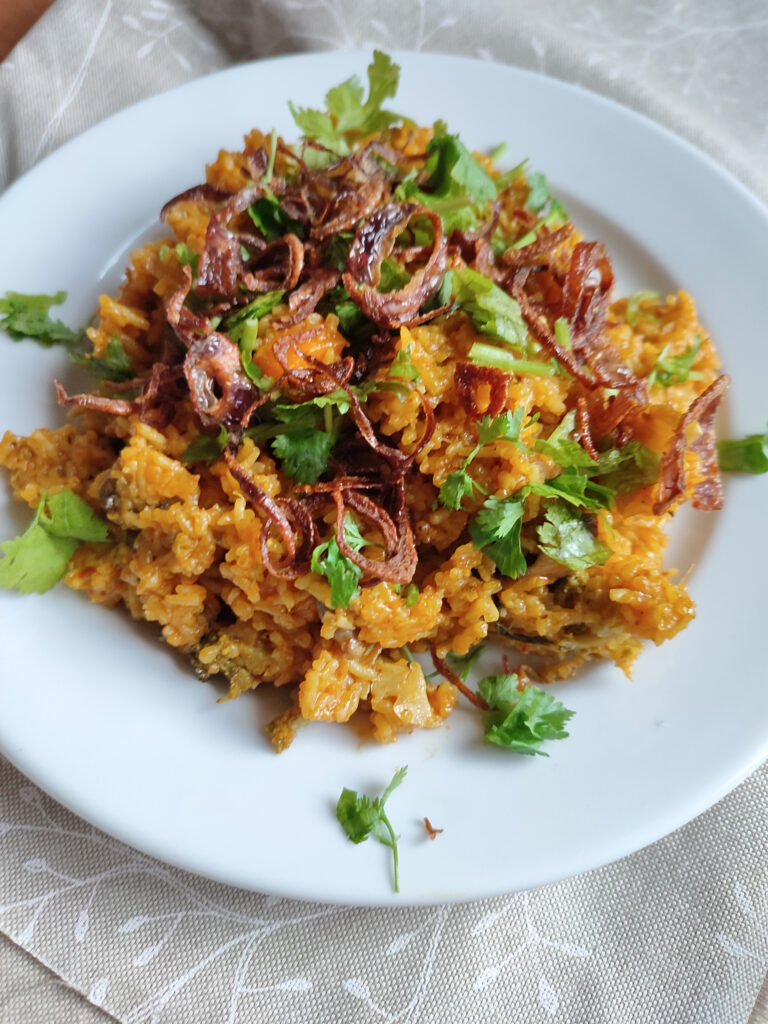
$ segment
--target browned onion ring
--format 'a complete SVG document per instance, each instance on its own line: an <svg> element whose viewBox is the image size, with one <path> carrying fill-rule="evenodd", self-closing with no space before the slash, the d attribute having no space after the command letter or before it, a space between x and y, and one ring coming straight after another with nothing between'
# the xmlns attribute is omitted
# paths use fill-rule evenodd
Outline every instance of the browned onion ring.
<svg viewBox="0 0 768 1024"><path fill-rule="evenodd" d="M723 496L714 436L714 422L719 404L729 385L730 381L727 375L721 375L695 399L681 418L674 435L671 447L664 455L661 461L658 498L652 509L655 515L662 515L685 491L685 453L688 448L696 452L701 460L705 478L695 485L692 500L694 508L706 510L716 510L722 508ZM697 421L702 429L701 435L693 442L686 441L686 432Z"/></svg>
<svg viewBox="0 0 768 1024"><path fill-rule="evenodd" d="M441 219L434 211L411 203L389 203L377 210L358 230L350 250L343 282L352 299L371 320L381 327L394 328L414 322L421 306L436 293L440 286L447 263L447 249ZM432 251L426 264L414 273L409 282L401 289L383 294L377 290L383 261L393 250L396 239L411 219L417 216L428 218L433 225L433 242Z"/></svg>

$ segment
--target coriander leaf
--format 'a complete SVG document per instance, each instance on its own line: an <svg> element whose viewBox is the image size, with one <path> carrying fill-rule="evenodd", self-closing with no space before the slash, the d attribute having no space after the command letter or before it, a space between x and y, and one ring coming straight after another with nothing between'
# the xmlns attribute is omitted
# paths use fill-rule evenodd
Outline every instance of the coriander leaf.
<svg viewBox="0 0 768 1024"><path fill-rule="evenodd" d="M0 560L0 587L17 590L21 593L44 593L51 589L65 574L70 560L78 545L78 541L52 536L39 524L33 523L24 534L15 539L0 543L0 549L5 557Z"/></svg>
<svg viewBox="0 0 768 1024"><path fill-rule="evenodd" d="M659 296L658 292L650 290L638 290L629 297L627 301L625 314L627 322L632 326L636 325L641 309L640 307L641 303L647 300L658 300Z"/></svg>
<svg viewBox="0 0 768 1024"><path fill-rule="evenodd" d="M106 526L93 512L90 506L67 488L50 496L43 495L36 509L32 522L26 531L18 537L0 544L0 549L5 557L0 560L0 586L6 589L17 589L22 593L47 592L65 575L70 560L81 541L105 541L109 538Z"/></svg>
<svg viewBox="0 0 768 1024"><path fill-rule="evenodd" d="M366 115L369 125L372 118L376 120L383 115L386 120L386 124L377 124L376 128L385 127L395 119L399 119L398 115L394 115L381 110L381 105L386 99L393 98L396 94L399 82L400 67L386 54L378 50L374 50L372 63L368 67L369 95L366 105ZM376 130L371 127L366 127L367 131Z"/></svg>
<svg viewBox="0 0 768 1024"><path fill-rule="evenodd" d="M375 131L385 128L401 118L397 115L381 108L384 100L395 95L399 78L399 68L388 55L376 50L372 62L367 69L369 88L368 99L362 103L363 89L358 78L354 76L328 91L326 98L328 113L310 109L298 108L289 102L290 111L305 138L314 140L336 153L344 155L350 151L349 142Z"/></svg>
<svg viewBox="0 0 768 1024"><path fill-rule="evenodd" d="M304 230L301 224L286 214L277 198L270 194L260 197L248 209L248 213L255 226L261 231L267 242L271 242L287 234L294 234L300 238L304 238Z"/></svg>
<svg viewBox="0 0 768 1024"><path fill-rule="evenodd" d="M562 467L576 467L585 468L596 467L597 463L585 450L579 442L573 440L570 435L575 429L575 410L570 410L546 440L538 440L533 447L535 451L546 455Z"/></svg>
<svg viewBox="0 0 768 1024"><path fill-rule="evenodd" d="M330 585L330 595L331 607L349 607L351 601L357 592L359 581L363 574L361 569L340 551L334 534L329 540L317 546L312 553L311 570L326 577ZM358 551L366 544L353 517L347 513L344 524L345 539L353 550Z"/></svg>
<svg viewBox="0 0 768 1024"><path fill-rule="evenodd" d="M315 483L327 468L330 452L337 440L336 435L312 428L306 430L280 434L272 441L272 451L282 462L283 471L296 482L306 484Z"/></svg>
<svg viewBox="0 0 768 1024"><path fill-rule="evenodd" d="M359 844L368 838L372 831L377 815L372 802L366 795L360 796L354 791L344 787L337 803L336 815L347 836L352 842Z"/></svg>
<svg viewBox="0 0 768 1024"><path fill-rule="evenodd" d="M410 346L406 345L398 350L387 372L387 376L401 378L415 383L419 381L420 377L420 372L413 362L411 356Z"/></svg>
<svg viewBox="0 0 768 1024"><path fill-rule="evenodd" d="M722 440L716 443L720 468L725 471L759 474L768 472L768 431L762 435L756 434L747 436L741 439Z"/></svg>
<svg viewBox="0 0 768 1024"><path fill-rule="evenodd" d="M108 540L108 532L106 524L96 515L90 505L68 488L42 498L38 506L37 515L39 524L52 536L78 541L103 542Z"/></svg>
<svg viewBox="0 0 768 1024"><path fill-rule="evenodd" d="M289 101L289 108L296 124L306 139L316 141L338 155L345 155L350 151L348 146L337 132L332 119L328 114L316 110L296 107Z"/></svg>
<svg viewBox="0 0 768 1024"><path fill-rule="evenodd" d="M525 204L527 208L543 215L543 223L550 227L558 223L564 223L568 218L567 212L559 201L552 196L545 175L535 171L527 178L530 189L528 198Z"/></svg>
<svg viewBox="0 0 768 1024"><path fill-rule="evenodd" d="M548 504L545 513L546 522L540 525L537 529L541 550L556 561L576 571L606 563L613 553L611 549L596 539L582 514L562 501L553 501Z"/></svg>
<svg viewBox="0 0 768 1024"><path fill-rule="evenodd" d="M525 204L527 208L536 212L542 209L549 200L550 196L549 189L545 175L539 172L532 172L528 178L529 190L529 194Z"/></svg>
<svg viewBox="0 0 768 1024"><path fill-rule="evenodd" d="M399 877L398 838L385 812L385 805L394 790L402 783L407 771L407 765L396 772L393 778L381 796L372 800L365 794L361 795L345 787L342 792L337 803L336 816L348 838L356 844L363 842L372 834L384 845L392 850L393 860L394 890L399 893Z"/></svg>
<svg viewBox="0 0 768 1024"><path fill-rule="evenodd" d="M455 510L460 509L464 498L473 498L475 489L480 489L478 485L464 468L448 474L439 490L438 496L441 503L444 507Z"/></svg>
<svg viewBox="0 0 768 1024"><path fill-rule="evenodd" d="M435 167L424 186L425 193L444 198L456 193L456 186L475 202L483 204L494 200L497 195L497 187L495 182L462 142L458 135L448 135L442 122L437 122L435 135L427 146L427 151Z"/></svg>
<svg viewBox="0 0 768 1024"><path fill-rule="evenodd" d="M523 499L512 496L504 499L488 498L468 526L473 545L493 560L502 574L514 579L525 573L527 567L520 540L523 514Z"/></svg>
<svg viewBox="0 0 768 1024"><path fill-rule="evenodd" d="M488 278L468 267L464 267L453 272L453 290L456 303L468 313L478 331L496 338L522 350L527 348L527 329L518 303Z"/></svg>
<svg viewBox="0 0 768 1024"><path fill-rule="evenodd" d="M611 449L601 454L595 469L589 473L600 478L602 485L618 494L628 494L650 485L658 479L660 460L660 456L636 440L631 440L621 449Z"/></svg>
<svg viewBox="0 0 768 1024"><path fill-rule="evenodd" d="M575 506L591 511L609 507L614 497L614 491L609 487L595 482L577 467L572 466L565 469L557 476L544 483L533 482L526 484L522 490L525 493L533 493L545 498L560 498Z"/></svg>
<svg viewBox="0 0 768 1024"><path fill-rule="evenodd" d="M489 711L484 714L485 741L524 755L549 755L540 747L544 740L566 738L569 734L563 727L574 713L541 688L529 686L519 691L517 674L485 677L478 685L478 690L489 706Z"/></svg>
<svg viewBox="0 0 768 1024"><path fill-rule="evenodd" d="M74 332L59 320L52 319L49 315L50 306L62 304L68 295L65 291L60 291L54 295L36 294L27 294L10 291L0 301L0 314L5 314L0 320L0 329L4 330L12 340L33 339L47 347L60 343L67 345L75 343L80 337L80 332Z"/></svg>
<svg viewBox="0 0 768 1024"><path fill-rule="evenodd" d="M123 343L117 335L113 335L108 342L103 356L83 355L71 352L70 356L75 363L89 371L98 378L118 382L122 382L133 379L136 375L132 364L125 351Z"/></svg>
<svg viewBox="0 0 768 1024"><path fill-rule="evenodd" d="M697 380L702 378L702 374L691 370L702 343L701 338L697 337L693 345L677 356L668 355L668 346L665 346L659 354L647 379L649 386L657 385L665 388L689 380Z"/></svg>
<svg viewBox="0 0 768 1024"><path fill-rule="evenodd" d="M223 452L228 442L228 433L226 428L222 426L216 436L200 435L193 441L181 455L181 461L185 463L204 462L211 465Z"/></svg>
<svg viewBox="0 0 768 1024"><path fill-rule="evenodd" d="M481 445L498 440L518 441L520 432L526 408L519 406L513 412L508 410L493 418L486 416L478 423L478 437Z"/></svg>

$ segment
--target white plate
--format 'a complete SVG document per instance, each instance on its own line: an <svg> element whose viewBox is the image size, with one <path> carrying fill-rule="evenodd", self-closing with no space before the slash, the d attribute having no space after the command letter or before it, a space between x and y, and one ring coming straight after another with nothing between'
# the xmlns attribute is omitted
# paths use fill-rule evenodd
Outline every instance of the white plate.
<svg viewBox="0 0 768 1024"><path fill-rule="evenodd" d="M550 744L551 758L520 758L483 745L477 715L459 709L444 729L403 738L394 746L363 745L345 726L307 726L287 753L275 757L260 728L276 706L267 692L218 705L219 687L197 682L186 662L161 645L154 630L92 604L63 587L43 597L0 593L0 748L25 774L89 821L148 853L212 878L276 894L362 904L406 904L479 897L540 885L608 862L653 841L692 818L730 790L768 755L768 693L763 668L762 580L768 576L763 525L768 478L728 479L724 512L680 517L676 556L698 604L698 618L681 637L641 655L632 682L604 665L557 689L576 712L568 741ZM426 124L442 117L478 150L506 139L510 165L525 157L545 173L587 235L607 242L623 288L689 289L733 379L723 424L734 435L761 430L766 416L768 214L742 187L695 150L643 118L585 91L521 70L434 55L398 54L403 71L395 108ZM151 228L165 199L202 179L204 163L255 125L296 137L286 102L318 106L326 89L354 72L364 75L369 55L329 53L244 65L145 101L107 120L53 154L0 198L0 291L69 291L63 318L75 325L88 320L100 291L115 286L127 252ZM24 433L61 420L50 382L67 364L63 353L1 339L0 426ZM344 837L333 813L342 786L377 793L402 763L410 772L388 807L401 837L401 896L392 893L388 850L373 841L357 848ZM0 537L15 536L25 519L1 486ZM422 818L445 830L433 843L427 839Z"/></svg>

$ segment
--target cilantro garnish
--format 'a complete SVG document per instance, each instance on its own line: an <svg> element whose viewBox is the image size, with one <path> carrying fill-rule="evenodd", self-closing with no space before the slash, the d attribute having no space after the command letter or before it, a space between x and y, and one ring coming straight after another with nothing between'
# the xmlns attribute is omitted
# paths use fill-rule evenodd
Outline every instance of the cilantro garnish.
<svg viewBox="0 0 768 1024"><path fill-rule="evenodd" d="M575 714L541 688L529 686L519 690L519 679L516 673L486 677L477 685L480 694L489 706L489 711L484 714L485 741L520 754L549 756L540 746L545 740L566 738L569 734L562 726Z"/></svg>
<svg viewBox="0 0 768 1024"><path fill-rule="evenodd" d="M381 796L373 799L364 794L360 795L355 791L344 787L337 803L336 816L348 838L353 842L358 844L368 839L372 833L378 841L392 850L394 883L394 892L399 892L398 838L385 812L385 804L391 794L402 783L407 771L407 765L397 771Z"/></svg>
<svg viewBox="0 0 768 1024"><path fill-rule="evenodd" d="M628 323L633 327L637 324L638 318L641 312L641 303L645 301L658 300L659 296L658 292L651 290L638 290L629 297L626 304L625 316Z"/></svg>
<svg viewBox="0 0 768 1024"><path fill-rule="evenodd" d="M108 342L103 356L99 357L71 352L70 356L75 363L84 368L98 378L116 382L122 382L134 379L136 375L132 364L125 350L123 343L117 335L113 335Z"/></svg>
<svg viewBox="0 0 768 1024"><path fill-rule="evenodd" d="M544 216L544 221L549 227L554 223L567 221L568 216L567 212L559 201L552 196L545 175L539 172L533 172L527 177L530 190L526 203L526 207Z"/></svg>
<svg viewBox="0 0 768 1024"><path fill-rule="evenodd" d="M467 469L484 445L499 440L518 441L525 410L521 405L513 412L507 411L494 418L485 415L478 425L478 443L464 461L460 469L449 474L441 486L438 497L440 501L445 507L456 510L460 509L464 497L473 498L475 489L487 493L469 474Z"/></svg>
<svg viewBox="0 0 768 1024"><path fill-rule="evenodd" d="M272 193L259 198L248 209L248 213L255 226L261 231L266 241L271 242L287 234L295 234L300 238L304 238L304 228L299 222L293 219L285 213L279 200Z"/></svg>
<svg viewBox="0 0 768 1024"><path fill-rule="evenodd" d="M59 291L54 295L36 294L27 294L10 291L0 301L0 314L5 314L0 319L0 329L4 330L12 340L33 339L47 347L57 344L71 345L79 340L82 332L74 332L61 321L52 319L49 314L51 306L63 303L68 295L65 291Z"/></svg>
<svg viewBox="0 0 768 1024"><path fill-rule="evenodd" d="M468 313L478 331L496 338L524 352L528 349L527 328L518 303L487 277L466 266L453 272L453 292L456 303Z"/></svg>
<svg viewBox="0 0 768 1024"><path fill-rule="evenodd" d="M327 468L330 452L337 440L335 434L312 428L279 434L272 442L272 451L282 462L283 471L299 484L315 484Z"/></svg>
<svg viewBox="0 0 768 1024"><path fill-rule="evenodd" d="M26 531L17 538L0 544L4 557L0 562L0 586L6 589L16 589L23 593L44 593L53 587L65 574L70 560L81 541L104 542L108 540L107 525L97 517L89 505L70 490L65 489L52 495L43 495L36 508L32 522Z"/></svg>
<svg viewBox="0 0 768 1024"><path fill-rule="evenodd" d="M211 465L223 452L228 442L228 431L223 425L216 436L201 435L193 441L181 455L181 461L185 463L204 462Z"/></svg>
<svg viewBox="0 0 768 1024"><path fill-rule="evenodd" d="M387 372L387 377L394 377L416 383L420 380L420 372L413 362L409 344L398 350Z"/></svg>
<svg viewBox="0 0 768 1024"><path fill-rule="evenodd" d="M755 434L739 439L724 440L717 442L718 461L721 469L725 471L759 474L768 472L768 431L763 435Z"/></svg>
<svg viewBox="0 0 768 1024"><path fill-rule="evenodd" d="M330 600L332 608L349 607L351 601L358 591L360 580L363 574L361 569L340 551L334 534L329 540L315 547L311 561L311 570L326 577L330 585ZM354 551L359 551L366 543L359 530L357 523L351 515L347 513L344 523L344 535L347 542Z"/></svg>
<svg viewBox="0 0 768 1024"><path fill-rule="evenodd" d="M690 380L702 380L702 374L691 369L701 346L702 342L701 338L697 336L695 342L677 357L668 355L669 346L665 346L659 354L647 379L650 387L657 385L665 388Z"/></svg>
<svg viewBox="0 0 768 1024"><path fill-rule="evenodd" d="M469 532L475 547L491 558L502 574L514 579L526 572L527 564L521 548L521 531L524 506L524 500L519 497L511 496L503 499L488 498L469 525Z"/></svg>
<svg viewBox="0 0 768 1024"><path fill-rule="evenodd" d="M538 527L537 533L542 551L558 562L576 571L592 566L605 564L613 553L611 549L597 540L583 514L562 501L552 501L547 505L545 513L545 522Z"/></svg>
<svg viewBox="0 0 768 1024"><path fill-rule="evenodd" d="M343 155L349 153L351 142L373 132L386 128L394 122L401 120L400 116L382 108L383 101L396 95L399 78L399 68L387 55L375 49L372 62L367 70L369 88L367 100L363 101L364 89L358 78L354 76L328 91L325 97L327 112L297 107L288 103L294 120L306 139L316 141L335 153Z"/></svg>
<svg viewBox="0 0 768 1024"><path fill-rule="evenodd" d="M428 159L427 166L431 173L424 185L424 191L440 198L446 198L456 193L457 188L465 193L469 198L478 203L486 203L495 199L497 195L497 186L493 179L461 141L458 135L449 134L445 123L439 120L435 125L433 137L427 146Z"/></svg>
<svg viewBox="0 0 768 1024"><path fill-rule="evenodd" d="M272 385L273 381L265 376L259 366L253 362L253 353L257 345L259 333L259 321L280 303L285 293L281 288L263 294L227 317L220 325L222 329L240 348L241 362L244 371L251 381L264 390L268 390Z"/></svg>

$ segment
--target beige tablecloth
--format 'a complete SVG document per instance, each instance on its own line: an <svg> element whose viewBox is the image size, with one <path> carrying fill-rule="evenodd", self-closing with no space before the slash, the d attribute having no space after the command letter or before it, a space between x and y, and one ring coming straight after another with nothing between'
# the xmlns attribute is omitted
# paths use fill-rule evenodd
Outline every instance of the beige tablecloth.
<svg viewBox="0 0 768 1024"><path fill-rule="evenodd" d="M755 1005L768 965L768 770L764 768L708 813L668 838L610 867L534 892L470 904L422 909L363 910L305 904L227 888L171 869L115 842L53 803L0 759L0 930L0 1020L10 1022L99 1021L110 1015L122 1022L402 1022L575 1022L579 1024L745 1024L768 1020ZM299 50L340 47L432 49L513 63L586 85L654 117L711 153L764 199L768 199L768 10L763 1L601 0L586 4L555 0L543 5L486 0L470 15L468 0L393 0L388 6L363 0L140 0L59 0L0 67L0 189L76 132L136 99L243 59Z"/></svg>

